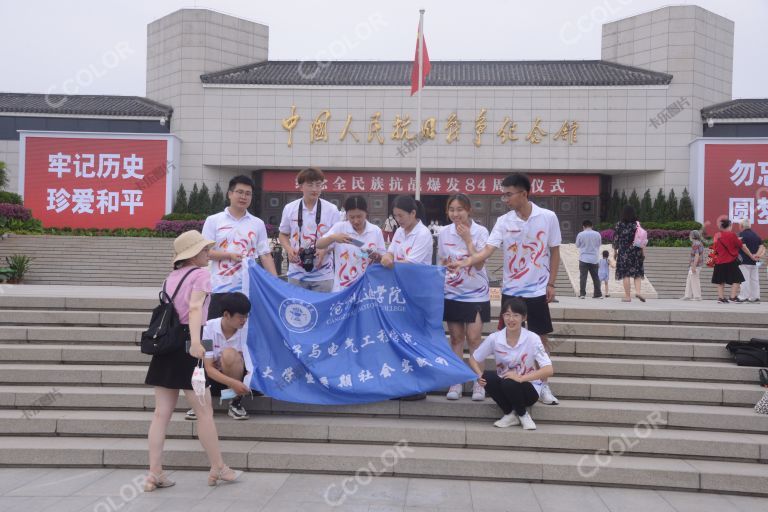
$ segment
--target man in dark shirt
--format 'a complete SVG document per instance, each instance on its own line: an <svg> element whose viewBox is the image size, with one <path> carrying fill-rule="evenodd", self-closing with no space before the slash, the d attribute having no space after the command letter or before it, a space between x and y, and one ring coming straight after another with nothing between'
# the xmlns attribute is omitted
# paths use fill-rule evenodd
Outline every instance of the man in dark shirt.
<svg viewBox="0 0 768 512"><path fill-rule="evenodd" d="M761 268L761 263L760 259L765 252L765 248L759 236L751 229L751 225L748 219L741 220L742 231L740 232L739 237L752 254L756 255L758 259L754 260L742 251L739 252L739 267L745 279L744 283L742 283L739 297L743 302L754 303L760 303L760 295L759 272Z"/></svg>

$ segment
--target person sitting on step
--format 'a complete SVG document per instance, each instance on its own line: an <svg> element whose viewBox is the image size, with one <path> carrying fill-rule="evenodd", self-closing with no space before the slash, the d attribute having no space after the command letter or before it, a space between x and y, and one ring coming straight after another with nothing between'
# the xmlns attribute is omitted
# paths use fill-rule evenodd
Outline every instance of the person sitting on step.
<svg viewBox="0 0 768 512"><path fill-rule="evenodd" d="M219 302L222 313L221 317L208 320L203 329L202 342L206 349L204 361L205 371L212 396L219 396L223 399L231 398L227 414L235 420L245 420L249 417L241 402L242 397L251 391L243 382L246 371L243 354L246 332L243 328L247 320L251 307L251 302L243 293L234 292L221 295ZM191 420L197 419L193 408L187 412L185 418Z"/></svg>
<svg viewBox="0 0 768 512"><path fill-rule="evenodd" d="M478 376L478 382L485 387L486 392L499 406L505 415L493 424L502 428L520 424L524 430L533 430L537 428L527 409L538 401L543 379L550 377L554 374L553 366L539 336L522 326L527 317L527 305L522 299L516 297L503 301L501 312L505 327L501 330L490 334L474 352L469 360L469 364ZM496 371L483 371L486 359L491 355L495 356Z"/></svg>

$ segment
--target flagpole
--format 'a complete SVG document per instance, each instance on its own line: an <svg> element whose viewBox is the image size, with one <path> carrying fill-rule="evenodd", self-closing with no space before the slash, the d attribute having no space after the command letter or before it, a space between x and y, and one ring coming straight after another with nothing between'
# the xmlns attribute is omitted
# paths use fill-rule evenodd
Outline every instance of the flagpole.
<svg viewBox="0 0 768 512"><path fill-rule="evenodd" d="M420 148L421 144L422 130L421 95L423 88L423 48L424 44L423 27L424 9L420 9L420 17L418 35L418 78L419 88L417 92L417 123L416 168L416 173L415 196L416 200L420 200L421 168L421 152Z"/></svg>

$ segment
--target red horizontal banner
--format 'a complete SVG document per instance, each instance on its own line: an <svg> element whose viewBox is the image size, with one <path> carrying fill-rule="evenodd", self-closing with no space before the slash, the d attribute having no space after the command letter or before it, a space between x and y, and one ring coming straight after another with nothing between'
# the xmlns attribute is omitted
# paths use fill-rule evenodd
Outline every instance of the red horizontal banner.
<svg viewBox="0 0 768 512"><path fill-rule="evenodd" d="M24 204L31 209L34 217L40 219L45 227L102 228L131 228L154 227L164 214L166 207L167 140L116 138L76 138L28 136L25 143L23 188Z"/></svg>
<svg viewBox="0 0 768 512"><path fill-rule="evenodd" d="M415 192L415 173L382 173L370 172L324 172L326 179L325 192L345 194L366 193L406 194ZM439 173L421 173L421 195L448 195L458 193L481 195L496 195L502 192L501 183L508 174L482 174L466 175ZM532 185L531 195L542 196L593 196L599 194L599 175L578 175L530 174ZM295 192L298 188L296 181L296 172L278 171L264 171L262 179L263 190L270 192Z"/></svg>

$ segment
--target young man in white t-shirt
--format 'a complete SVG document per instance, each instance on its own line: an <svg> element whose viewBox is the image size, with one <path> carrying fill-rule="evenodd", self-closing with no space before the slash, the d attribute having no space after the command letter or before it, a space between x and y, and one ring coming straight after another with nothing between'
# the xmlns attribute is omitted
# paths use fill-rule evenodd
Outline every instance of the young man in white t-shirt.
<svg viewBox="0 0 768 512"><path fill-rule="evenodd" d="M222 212L210 216L206 219L202 231L203 237L216 242L210 251L209 256L213 263L211 282L212 291L208 319L222 317L219 302L224 293L242 290L242 261L247 258L260 258L265 269L273 275L277 275L264 222L247 211L252 201L254 185L249 177L242 175L230 180L227 193L230 205Z"/></svg>
<svg viewBox="0 0 768 512"><path fill-rule="evenodd" d="M243 382L246 371L243 353L246 342L247 333L244 328L251 308L251 302L242 292L224 293L219 301L223 316L208 320L204 326L201 339L205 349L204 364L207 382L213 396L220 394L222 399L231 399L228 409L228 415L236 420L245 420L249 417L241 402L242 397L251 391ZM196 419L193 409L186 414L186 419Z"/></svg>
<svg viewBox="0 0 768 512"><path fill-rule="evenodd" d="M498 219L483 250L470 257L447 266L452 269L474 265L488 259L497 248L502 248L504 255L502 290L502 303L510 297L520 297L527 303L527 328L540 336L542 342L549 351L547 335L553 331L548 304L555 299L555 282L560 261L559 248L561 237L559 222L555 213L540 207L529 200L531 186L530 179L525 174L511 174L502 181L502 199L511 211ZM555 405L558 401L545 381L539 394L542 403Z"/></svg>
<svg viewBox="0 0 768 512"><path fill-rule="evenodd" d="M328 231L340 218L339 210L331 203L320 198L321 191L325 183L325 177L321 170L309 167L300 171L297 176L297 183L304 197L288 204L284 207L279 229L279 241L286 253L289 262L288 275L288 282L312 291L329 292L333 289L333 261L327 254L327 249L316 249L315 245L317 240L325 235Z"/></svg>
<svg viewBox="0 0 768 512"><path fill-rule="evenodd" d="M521 424L524 430L535 430L536 426L530 414L526 409L536 403L544 385L542 380L554 375L552 363L538 335L522 327L527 318L527 309L525 301L520 298L514 297L502 302L501 316L506 328L489 335L473 353L469 360L469 364L478 376L478 382L485 387L487 393L499 406L505 415L493 424L501 428ZM485 360L493 354L497 371L484 371Z"/></svg>

